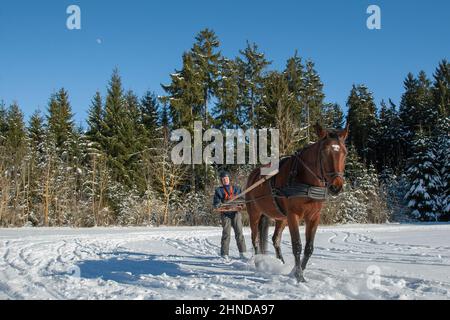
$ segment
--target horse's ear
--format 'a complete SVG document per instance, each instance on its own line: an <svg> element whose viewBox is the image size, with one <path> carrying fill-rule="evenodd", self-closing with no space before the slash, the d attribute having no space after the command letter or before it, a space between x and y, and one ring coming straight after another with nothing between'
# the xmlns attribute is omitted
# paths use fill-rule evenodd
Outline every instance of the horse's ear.
<svg viewBox="0 0 450 320"><path fill-rule="evenodd" d="M326 137L327 133L328 132L324 129L322 127L319 123L320 122L317 122L314 127L317 135L320 138L318 139L322 139Z"/></svg>
<svg viewBox="0 0 450 320"><path fill-rule="evenodd" d="M349 133L349 124L347 121L347 124L345 128L345 129L342 130L339 134L340 140L341 138L344 142L348 137Z"/></svg>

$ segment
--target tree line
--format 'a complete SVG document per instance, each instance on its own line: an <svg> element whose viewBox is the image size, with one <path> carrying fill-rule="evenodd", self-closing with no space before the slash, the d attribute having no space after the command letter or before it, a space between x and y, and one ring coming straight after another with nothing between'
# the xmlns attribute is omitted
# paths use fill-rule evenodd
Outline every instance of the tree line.
<svg viewBox="0 0 450 320"><path fill-rule="evenodd" d="M150 91L140 97L131 90L125 90L118 69L114 70L104 96L99 92L95 93L90 104L86 128L75 125L68 91L63 88L51 95L45 112L36 111L26 124L18 103L0 105L0 226L69 226L215 224L219 218L210 211L211 191L217 183L217 174L224 166L212 165L174 165L170 160L171 143L170 134L172 129L184 128L193 131L193 121L202 121L204 128L276 128L280 130L280 154L287 155L316 140L313 124L319 122L328 127L338 128L349 122L350 130L346 188L343 194L329 203L324 214L325 222L382 222L401 212L411 218L423 220L448 219L450 210L449 189L449 155L450 65L446 60L440 62L431 81L423 71L416 76L408 74L404 83L404 91L399 107L390 100L377 106L369 89L363 84L352 86L347 103L347 118L339 104L326 102L322 82L313 61L302 59L296 51L281 71L271 69L271 63L256 44L248 42L234 59L221 55L219 38L212 30L206 29L198 33L192 47L183 54L181 68L170 75L170 83L162 85L165 95L158 97ZM225 166L232 173L242 185L252 166Z"/></svg>

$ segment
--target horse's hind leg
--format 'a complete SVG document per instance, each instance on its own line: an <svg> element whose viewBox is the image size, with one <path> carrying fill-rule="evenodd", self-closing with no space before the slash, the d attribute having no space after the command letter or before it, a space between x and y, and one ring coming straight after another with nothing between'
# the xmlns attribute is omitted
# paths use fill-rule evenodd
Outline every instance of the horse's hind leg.
<svg viewBox="0 0 450 320"><path fill-rule="evenodd" d="M285 263L281 250L281 243L282 233L285 228L287 224L287 220L277 220L276 223L274 234L272 239L276 254L276 257L280 260L281 260L283 264Z"/></svg>
<svg viewBox="0 0 450 320"><path fill-rule="evenodd" d="M268 233L269 226L270 222L269 218L263 214L260 218L259 225L258 224L259 232L259 241L260 253L264 255L267 253Z"/></svg>
<svg viewBox="0 0 450 320"><path fill-rule="evenodd" d="M260 253L259 250L259 223L262 215L256 211L256 209L252 206L247 205L247 209L250 219L251 236L253 248L254 250L254 254L257 255Z"/></svg>

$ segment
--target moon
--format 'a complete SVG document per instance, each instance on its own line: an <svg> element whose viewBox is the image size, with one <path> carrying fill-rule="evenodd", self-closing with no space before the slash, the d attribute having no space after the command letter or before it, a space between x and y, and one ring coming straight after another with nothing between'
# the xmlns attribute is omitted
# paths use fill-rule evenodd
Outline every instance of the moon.
<svg viewBox="0 0 450 320"><path fill-rule="evenodd" d="M102 44L102 39L98 38L96 40L97 44Z"/></svg>

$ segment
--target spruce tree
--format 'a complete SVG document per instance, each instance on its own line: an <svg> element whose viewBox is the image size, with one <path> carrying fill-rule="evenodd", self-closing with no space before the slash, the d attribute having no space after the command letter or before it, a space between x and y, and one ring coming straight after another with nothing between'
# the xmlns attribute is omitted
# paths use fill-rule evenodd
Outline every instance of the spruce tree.
<svg viewBox="0 0 450 320"><path fill-rule="evenodd" d="M89 140L97 144L101 142L102 138L101 138L103 131L102 125L103 125L104 112L102 98L98 90L92 100L90 108L88 112L88 117L87 121L88 127L86 134Z"/></svg>
<svg viewBox="0 0 450 320"><path fill-rule="evenodd" d="M63 88L53 95L52 96L49 103L47 120L48 126L48 130L51 137L54 140L56 148L59 150L60 154L64 153L67 149L67 144L70 138L74 131L73 116L70 105L67 91Z"/></svg>
<svg viewBox="0 0 450 320"><path fill-rule="evenodd" d="M209 29L204 29L198 33L195 39L196 40L190 53L193 59L195 69L198 74L200 82L199 84L203 93L203 108L202 112L204 125L206 126L210 123L209 104L210 100L215 93L218 87L219 66L219 62L221 58L221 54L218 50L220 43L214 31Z"/></svg>
<svg viewBox="0 0 450 320"><path fill-rule="evenodd" d="M318 73L315 69L315 63L308 59L305 66L304 81L304 89L302 93L302 102L304 114L303 115L304 122L309 128L309 141L316 141L317 139L315 130L313 125L319 121L320 121L323 102L325 96L323 92L323 84Z"/></svg>
<svg viewBox="0 0 450 320"><path fill-rule="evenodd" d="M289 91L293 96L293 101L294 103L293 108L295 119L299 121L299 126L305 126L301 122L301 116L305 106L302 105L302 100L305 91L304 66L302 63L301 57L298 56L298 52L296 51L293 57L288 59L284 73L286 80L288 84Z"/></svg>
<svg viewBox="0 0 450 320"><path fill-rule="evenodd" d="M402 159L400 137L401 139L401 125L396 106L389 99L389 106L383 99L378 117L378 123L376 140L377 168L380 172L387 169L396 172L403 166Z"/></svg>
<svg viewBox="0 0 450 320"><path fill-rule="evenodd" d="M141 152L146 148L147 135L144 127L141 121L141 112L140 114L141 107L137 96L131 91L130 91L125 94L124 100L126 111L126 118L122 120L121 129L119 131L120 137L123 142L125 154L124 155L124 165L127 170L128 186L136 189L138 192L143 191L144 187L142 177L140 173L138 164Z"/></svg>
<svg viewBox="0 0 450 320"><path fill-rule="evenodd" d="M293 95L289 92L288 83L284 75L276 71L272 71L266 76L263 89L263 97L261 105L255 110L260 126L264 128L278 128L276 121L277 113L277 109L280 103L281 103L289 114L293 114L294 103Z"/></svg>
<svg viewBox="0 0 450 320"><path fill-rule="evenodd" d="M141 100L140 107L141 118L141 122L146 132L147 136L151 137L156 134L159 126L159 112L160 108L158 100L155 94L147 91L144 96Z"/></svg>
<svg viewBox="0 0 450 320"><path fill-rule="evenodd" d="M419 85L418 92L418 112L419 110L417 127L425 130L428 134L432 132L437 122L438 117L439 117L437 105L435 105L433 99L433 95L431 87L431 82L424 71L421 71L418 76L418 81Z"/></svg>
<svg viewBox="0 0 450 320"><path fill-rule="evenodd" d="M18 104L14 102L9 108L7 113L6 120L7 130L5 136L6 154L12 163L16 166L21 162L25 154L26 150L26 130L23 118L23 114Z"/></svg>
<svg viewBox="0 0 450 320"><path fill-rule="evenodd" d="M45 153L45 147L46 133L44 125L44 119L40 111L38 110L31 115L28 125L28 139L29 143L28 166L26 177L27 183L27 198L28 220L30 222L34 225L39 225L40 221L39 214L39 207L42 202L40 195L42 194L42 187L40 183L42 175L44 174L42 167Z"/></svg>
<svg viewBox="0 0 450 320"><path fill-rule="evenodd" d="M126 110L121 78L118 69L114 69L111 79L109 83L105 105L105 112L102 126L102 135L104 138L102 142L102 150L107 156L107 163L111 170L112 179L120 183L127 184L130 182L127 173L125 162L128 152L124 139L127 139L123 134L124 126L124 122L129 121Z"/></svg>
<svg viewBox="0 0 450 320"><path fill-rule="evenodd" d="M238 68L239 80L239 105L241 105L243 109L243 114L247 116L240 121L247 127L258 128L259 122L256 116L256 109L260 106L262 99L262 93L266 68L272 63L267 60L264 53L260 52L256 44L247 42L247 45L245 49L239 51L241 56L237 57L236 60Z"/></svg>
<svg viewBox="0 0 450 320"><path fill-rule="evenodd" d="M377 127L376 111L376 107L373 99L373 95L365 85L353 86L347 102L348 110L347 122L348 122L350 129L348 143L353 144L358 154L364 162L375 162L375 147L374 143L375 139L375 133L373 130Z"/></svg>
<svg viewBox="0 0 450 320"><path fill-rule="evenodd" d="M442 186L440 173L436 167L436 150L434 150L432 141L420 130L417 134L413 143L413 156L409 158L407 173L409 184L408 193L404 196L408 203L408 207L412 216L416 219L423 221L437 221L440 214L439 210L441 207L441 200L439 192Z"/></svg>
<svg viewBox="0 0 450 320"><path fill-rule="evenodd" d="M356 150L356 149L351 143L348 147L348 153L346 159L346 164L345 175L349 182L352 187L353 187L357 186L358 180L359 182L364 175L365 165L361 162Z"/></svg>
<svg viewBox="0 0 450 320"><path fill-rule="evenodd" d="M433 91L434 105L438 108L438 112L441 117L446 117L450 116L450 63L444 58L439 64L433 76L434 80L432 90Z"/></svg>
<svg viewBox="0 0 450 320"><path fill-rule="evenodd" d="M122 81L117 68L113 70L113 71L107 92L107 95L105 105L105 110L102 129L105 136L109 138L109 143L112 143L111 138L116 134L120 124L122 120L126 113L125 111L123 94ZM107 151L113 151L112 149Z"/></svg>
<svg viewBox="0 0 450 320"><path fill-rule="evenodd" d="M215 117L214 122L216 127L221 128L228 128L241 127L242 125L241 119L243 118L241 107L239 105L239 81L237 65L235 61L224 58L222 58L220 62L220 75L218 83L218 88L216 92L217 98L217 103L213 111Z"/></svg>
<svg viewBox="0 0 450 320"><path fill-rule="evenodd" d="M162 110L159 116L160 120L159 121L162 128L169 129L170 127L169 109L167 104L164 103L162 109Z"/></svg>
<svg viewBox="0 0 450 320"><path fill-rule="evenodd" d="M46 134L44 126L44 119L40 111L41 110L36 110L32 115L30 118L28 126L28 137L30 141L32 148L40 151L45 140L45 134Z"/></svg>
<svg viewBox="0 0 450 320"><path fill-rule="evenodd" d="M437 119L437 111L434 105L431 88L431 84L425 73L422 70L417 78L410 72L404 82L405 91L402 97L399 110L399 114L402 125L402 134L401 136L403 153L407 159L412 155L412 141L416 134L420 130L424 130L426 134L430 133Z"/></svg>
<svg viewBox="0 0 450 320"><path fill-rule="evenodd" d="M7 129L7 111L5 105L3 101L0 101L0 147L4 142L5 136Z"/></svg>
<svg viewBox="0 0 450 320"><path fill-rule="evenodd" d="M184 53L182 58L183 60L183 65L181 70L177 70L175 73L171 74L171 84L162 86L167 95L163 97L162 102L168 104L171 117L174 127L187 129L193 132L193 121L202 120L203 116L202 112L204 104L204 92L202 88L202 80L199 73L196 69L191 53Z"/></svg>
<svg viewBox="0 0 450 320"><path fill-rule="evenodd" d="M344 123L344 117L342 109L337 103L326 103L322 105L321 116L321 124L327 128L334 128L336 129L343 128L345 124Z"/></svg>
<svg viewBox="0 0 450 320"><path fill-rule="evenodd" d="M295 107L297 102L293 93L289 92L288 82L283 74L275 71L268 74L264 83L263 98L261 106L256 110L256 114L259 120L261 126L269 128L275 128L279 129L280 147L280 155L289 155L293 153L299 148L304 140L304 133L301 129L297 110Z"/></svg>
<svg viewBox="0 0 450 320"><path fill-rule="evenodd" d="M444 221L450 221L450 148L450 118L440 118L433 132L433 146L436 153L436 157L435 166L439 173L442 183L438 194L440 198L440 219Z"/></svg>

